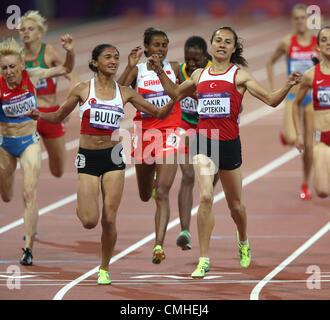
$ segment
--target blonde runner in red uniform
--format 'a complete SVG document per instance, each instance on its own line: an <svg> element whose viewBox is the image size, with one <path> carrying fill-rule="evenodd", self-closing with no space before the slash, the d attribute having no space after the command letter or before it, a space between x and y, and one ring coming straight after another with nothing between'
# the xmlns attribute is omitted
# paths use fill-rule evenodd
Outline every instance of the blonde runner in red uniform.
<svg viewBox="0 0 330 320"><path fill-rule="evenodd" d="M126 165L122 147L118 133L120 123L124 116L123 106L130 101L137 109L145 114L149 114L158 119L164 119L172 110L174 104L172 100L161 108L157 108L144 99L131 88L121 86L114 80L119 64L119 53L115 46L108 44L102 44L95 47L92 53L92 60L89 65L90 69L96 74L94 79L78 83L70 93L65 103L56 112L48 113L42 113L36 109L26 114L36 120L42 119L50 123L59 123L72 112L79 102L81 124L79 148L75 163L78 171L77 214L85 229L91 229L97 226L99 218L99 194L102 193L103 204L101 221L102 227L101 241L102 245L102 261L98 273L98 284L110 284L111 280L108 271L110 260L112 256L117 238L116 218L122 195L125 175L124 170Z"/></svg>
<svg viewBox="0 0 330 320"><path fill-rule="evenodd" d="M297 135L296 145L299 151L307 150L313 154L313 186L318 196L324 198L330 196L330 26L325 26L319 32L317 38L317 42L321 55L321 62L314 67L308 70L303 76L302 81L293 104L293 117ZM305 95L312 88L314 109L312 113L307 114L311 118L304 125L305 139L301 131L301 125L299 119L299 109ZM313 141L313 129L314 131L314 144Z"/></svg>
<svg viewBox="0 0 330 320"><path fill-rule="evenodd" d="M200 203L197 215L197 220L200 251L200 259L196 270L192 273L192 277L203 278L206 272L210 270L209 247L211 235L214 225L214 218L212 210L213 198L213 176L218 171L231 215L237 227L237 236L239 252L238 256L241 267L247 268L251 261L251 256L247 233L247 218L245 208L241 200L242 184L241 159L241 148L239 135L238 118L243 96L246 91L270 106L275 107L281 102L292 87L300 81L300 76L297 72L290 75L283 88L276 91L270 92L260 85L248 71L238 68L236 64L241 65L248 65L242 54L243 48L234 30L229 27L220 27L213 32L211 39L211 45L212 65L206 69L198 69L192 74L191 78L180 85L173 84L166 76L159 63L159 58L155 55L148 59L150 64L157 74L170 97L175 97L180 100L187 96L192 95L197 89L199 119L196 136L189 148L193 159L193 164L199 187L200 197Z"/></svg>
<svg viewBox="0 0 330 320"><path fill-rule="evenodd" d="M151 197L153 188L156 187L155 203L156 201L155 226L156 236L152 259L153 263L158 264L165 259L165 254L163 246L166 230L170 215L169 193L175 177L177 169L177 154L179 150L183 150L184 146L180 140L180 135L177 129L180 125L181 121L181 112L180 103L176 103L170 115L164 120L157 120L138 111L134 119L135 132L133 138L133 154L135 161L136 174L140 197L142 201L148 201ZM147 63L143 63L137 64L141 55L136 48L130 56L128 65L118 81L120 83L127 85L132 85L136 90L140 94L147 100L160 107L170 99L164 90L157 76ZM179 76L179 64L176 62L171 62L166 59L169 41L165 32L161 30L153 28L147 28L144 34L144 45L145 49L144 53L148 57L156 53L161 61L162 69L168 76L171 82L175 83ZM157 179L154 183L154 175L155 171L157 175Z"/></svg>
<svg viewBox="0 0 330 320"><path fill-rule="evenodd" d="M19 159L21 165L23 176L24 221L25 245L20 263L24 265L33 265L33 259L32 250L38 219L37 186L41 162L39 136L36 130L36 123L28 117L23 115L30 109L37 107L35 86L40 79L44 79L62 75L72 71L74 62L73 46L71 36L67 35L62 37L62 46L67 52L65 62L61 65L47 69L24 70L24 58L22 54L22 50L13 38L5 40L0 43L0 66L2 75L0 78L0 101L1 105L0 112L0 190L1 198L6 202L12 201L13 193L13 187L17 162Z"/></svg>

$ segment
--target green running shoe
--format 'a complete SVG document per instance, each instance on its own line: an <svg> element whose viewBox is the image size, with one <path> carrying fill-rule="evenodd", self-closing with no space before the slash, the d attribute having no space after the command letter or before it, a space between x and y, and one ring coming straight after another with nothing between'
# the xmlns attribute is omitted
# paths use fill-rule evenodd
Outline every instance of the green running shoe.
<svg viewBox="0 0 330 320"><path fill-rule="evenodd" d="M192 278L204 278L206 272L210 271L210 262L204 259L200 259L197 267L193 273L191 274Z"/></svg>
<svg viewBox="0 0 330 320"><path fill-rule="evenodd" d="M101 285L106 285L111 284L111 281L108 271L101 269L99 269L98 274L98 278L97 283Z"/></svg>
<svg viewBox="0 0 330 320"><path fill-rule="evenodd" d="M237 238L239 251L238 256L241 267L246 268L248 268L250 264L251 260L251 254L249 244L247 240L247 244L244 245L240 243L238 231L237 233Z"/></svg>
<svg viewBox="0 0 330 320"><path fill-rule="evenodd" d="M161 245L156 245L153 250L153 252L152 263L156 264L160 264L165 258L165 254L164 250L163 250Z"/></svg>
<svg viewBox="0 0 330 320"><path fill-rule="evenodd" d="M188 250L192 248L191 243L191 236L188 230L181 231L177 238L176 241L177 246L181 247L183 251L184 250Z"/></svg>

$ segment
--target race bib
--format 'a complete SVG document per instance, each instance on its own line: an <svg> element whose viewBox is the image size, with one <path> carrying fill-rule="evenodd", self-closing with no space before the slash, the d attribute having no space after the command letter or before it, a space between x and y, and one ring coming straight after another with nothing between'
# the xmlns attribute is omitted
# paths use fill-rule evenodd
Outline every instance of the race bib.
<svg viewBox="0 0 330 320"><path fill-rule="evenodd" d="M317 95L319 102L320 107L329 108L330 108L330 87L318 87Z"/></svg>
<svg viewBox="0 0 330 320"><path fill-rule="evenodd" d="M216 93L200 93L198 96L198 113L200 118L226 118L230 116L230 94L227 92L218 92Z"/></svg>
<svg viewBox="0 0 330 320"><path fill-rule="evenodd" d="M186 98L180 101L181 108L182 112L190 114L196 114L197 112L197 108L198 104L196 100L190 97L186 97Z"/></svg>
<svg viewBox="0 0 330 320"><path fill-rule="evenodd" d="M166 146L172 147L176 149L178 149L180 140L180 137L176 134L174 133L172 133L168 135L166 141Z"/></svg>
<svg viewBox="0 0 330 320"><path fill-rule="evenodd" d="M34 95L30 92L26 92L26 93L8 100L2 101L2 106L5 116L9 118L24 118L24 114L31 110L32 109L36 108L36 100Z"/></svg>
<svg viewBox="0 0 330 320"><path fill-rule="evenodd" d="M142 94L143 98L149 102L150 103L154 105L158 108L160 108L162 107L170 101L170 99L168 95L167 96L165 91L161 91L161 92L148 93ZM151 115L141 112L141 117L151 117Z"/></svg>
<svg viewBox="0 0 330 320"><path fill-rule="evenodd" d="M47 79L41 79L37 82L36 87L36 89L39 90L46 89L48 87L47 84Z"/></svg>
<svg viewBox="0 0 330 320"><path fill-rule="evenodd" d="M114 130L119 129L121 120L124 116L124 113L121 107L115 106L111 106L99 104L91 104L90 119L90 126L102 129L109 130Z"/></svg>

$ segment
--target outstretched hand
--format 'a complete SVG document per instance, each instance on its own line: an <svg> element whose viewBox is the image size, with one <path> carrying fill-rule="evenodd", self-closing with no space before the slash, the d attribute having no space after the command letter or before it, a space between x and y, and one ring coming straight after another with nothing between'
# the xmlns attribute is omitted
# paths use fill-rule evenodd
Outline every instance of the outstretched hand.
<svg viewBox="0 0 330 320"><path fill-rule="evenodd" d="M158 55L157 54L153 54L155 55L150 56L147 61L147 66L151 68L151 69L157 73L161 70L162 70L162 66Z"/></svg>
<svg viewBox="0 0 330 320"><path fill-rule="evenodd" d="M132 68L136 66L140 59L143 53L142 48L141 46L136 46L138 47L133 48L130 53L128 57L128 64L130 68Z"/></svg>
<svg viewBox="0 0 330 320"><path fill-rule="evenodd" d="M73 43L73 39L71 35L67 34L65 34L65 35L61 37L61 43L63 48L67 51L72 51L74 47Z"/></svg>
<svg viewBox="0 0 330 320"><path fill-rule="evenodd" d="M293 72L289 75L288 80L288 84L292 86L299 84L301 82L302 76L299 72Z"/></svg>
<svg viewBox="0 0 330 320"><path fill-rule="evenodd" d="M24 114L24 116L29 117L34 120L39 120L40 118L40 111L37 109L31 109L31 110Z"/></svg>

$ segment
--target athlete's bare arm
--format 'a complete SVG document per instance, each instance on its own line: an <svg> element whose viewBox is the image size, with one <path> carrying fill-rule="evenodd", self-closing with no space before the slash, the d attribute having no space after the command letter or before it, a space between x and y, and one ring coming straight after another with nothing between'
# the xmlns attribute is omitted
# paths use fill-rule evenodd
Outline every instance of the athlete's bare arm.
<svg viewBox="0 0 330 320"><path fill-rule="evenodd" d="M303 133L301 127L300 120L299 111L301 107L301 104L305 96L312 86L313 81L315 72L315 66L304 73L293 103L292 108L292 114L293 118L294 126L296 130L296 146L297 148L301 153L304 149L304 144Z"/></svg>
<svg viewBox="0 0 330 320"><path fill-rule="evenodd" d="M271 90L274 90L275 86L274 75L273 70L273 66L279 59L282 55L286 55L287 53L290 41L291 35L288 35L282 39L278 45L275 51L270 58L267 63L267 72Z"/></svg>
<svg viewBox="0 0 330 320"><path fill-rule="evenodd" d="M236 80L236 84L238 91L244 94L246 89L252 95L265 103L270 106L275 107L282 101L293 86L297 84L301 81L301 76L298 72L294 72L289 75L287 81L281 89L274 91L270 91L263 87L247 70L239 69L237 73Z"/></svg>
<svg viewBox="0 0 330 320"><path fill-rule="evenodd" d="M63 121L74 109L78 103L81 103L87 99L89 91L89 81L79 83L71 90L67 99L62 105L56 112L45 113L41 112L37 109L32 109L24 115L27 116L34 120L37 120L41 119L47 122L55 124Z"/></svg>
<svg viewBox="0 0 330 320"><path fill-rule="evenodd" d="M172 82L172 80L167 76L160 63L158 55L153 55L147 60L150 66L156 73L161 82L162 85L167 94L174 100L178 101L188 96L193 96L196 90L196 86L198 81L199 76L203 69L199 69L195 70L190 79L185 81L179 85Z"/></svg>
<svg viewBox="0 0 330 320"><path fill-rule="evenodd" d="M147 101L134 90L132 88L126 87L121 87L121 91L123 96L124 101L124 105L127 102L131 102L138 110L151 115L152 116L158 119L163 119L167 117L167 116L172 110L175 103L172 99L167 104L160 108L158 108L152 104Z"/></svg>

